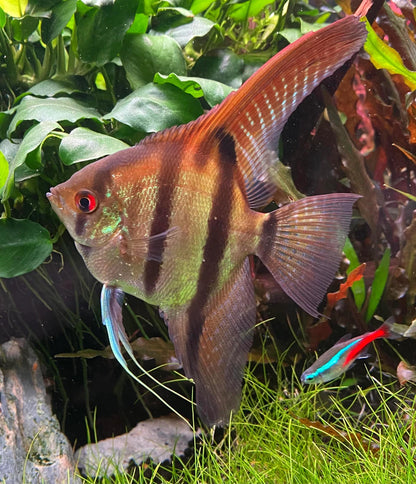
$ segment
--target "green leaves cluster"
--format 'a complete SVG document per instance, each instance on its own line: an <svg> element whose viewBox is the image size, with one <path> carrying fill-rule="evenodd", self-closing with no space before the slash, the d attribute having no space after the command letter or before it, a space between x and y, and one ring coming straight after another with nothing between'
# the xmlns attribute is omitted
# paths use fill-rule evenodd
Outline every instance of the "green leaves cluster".
<svg viewBox="0 0 416 484"><path fill-rule="evenodd" d="M48 188L67 179L82 164L130 146L150 133L193 120L223 99L281 46L285 45L296 29L299 37L304 17L321 23L323 17L304 3L291 0L282 0L277 6L269 0L230 1L178 0L0 0L0 199L2 203L0 233L0 277L11 277L33 270L47 258L53 248L51 234L59 233L58 222L45 197ZM257 49L266 51L259 56Z"/></svg>
<svg viewBox="0 0 416 484"><path fill-rule="evenodd" d="M370 321L374 315L379 305L388 281L391 255L391 251L388 247L384 252L375 271L374 277L368 295L366 294L364 278L354 282L351 288L357 308L360 311L361 310L366 323ZM350 263L347 272L348 275L357 267L360 265L358 257L349 239L347 239L343 251Z"/></svg>
<svg viewBox="0 0 416 484"><path fill-rule="evenodd" d="M379 37L371 26L367 20L366 24L368 35L367 40L364 47L369 55L374 66L379 69L385 68L390 74L398 74L402 75L405 82L411 90L416 90L416 72L408 69L404 64L400 54L381 39Z"/></svg>

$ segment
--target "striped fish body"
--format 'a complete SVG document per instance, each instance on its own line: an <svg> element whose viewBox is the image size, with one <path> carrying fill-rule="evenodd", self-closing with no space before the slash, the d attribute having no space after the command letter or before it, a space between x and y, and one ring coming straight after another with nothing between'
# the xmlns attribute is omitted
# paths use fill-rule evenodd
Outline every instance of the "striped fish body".
<svg viewBox="0 0 416 484"><path fill-rule="evenodd" d="M230 411L239 407L243 369L252 340L256 311L254 292L248 260L250 254L257 255L290 297L313 316L318 315L317 308L336 272L357 195L335 194L304 198L268 214L256 211L271 200L279 186L279 164L276 151L280 133L291 112L317 85L359 50L366 37L365 25L356 16L349 16L315 33L308 34L275 56L221 104L194 122L149 136L138 145L105 158L87 166L47 194L53 208L66 226L91 273L103 283L102 312L115 356L129 372L121 346L134 358L122 325L121 299L124 291L159 306L168 325L170 335L186 375L195 381L197 406L201 419L209 425L228 423Z"/></svg>
<svg viewBox="0 0 416 484"><path fill-rule="evenodd" d="M61 198L73 198L73 185L93 187L93 191L99 200L100 213L81 214L73 220L75 224L66 223L91 273L101 282L117 287L150 303L169 308L186 304L195 296L198 284L203 287L214 284L220 289L235 268L241 266L247 255L255 252L265 215L250 209L244 193L244 183L237 166L232 138L226 135L219 144L210 146L204 154L188 146L179 152L181 130L171 130L165 141L150 138L136 147L106 158L99 167L94 163L72 177L71 181L59 188Z"/></svg>

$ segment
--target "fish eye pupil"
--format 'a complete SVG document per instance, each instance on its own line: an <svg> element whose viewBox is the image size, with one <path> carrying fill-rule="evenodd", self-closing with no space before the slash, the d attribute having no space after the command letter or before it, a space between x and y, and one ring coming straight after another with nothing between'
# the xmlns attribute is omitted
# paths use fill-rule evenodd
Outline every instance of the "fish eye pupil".
<svg viewBox="0 0 416 484"><path fill-rule="evenodd" d="M97 202L96 198L91 192L83 190L84 191L81 191L76 194L75 201L76 205L80 211L86 213L90 213L94 211L97 207Z"/></svg>
<svg viewBox="0 0 416 484"><path fill-rule="evenodd" d="M90 205L90 201L89 198L85 197L81 197L79 203L81 209L89 210Z"/></svg>

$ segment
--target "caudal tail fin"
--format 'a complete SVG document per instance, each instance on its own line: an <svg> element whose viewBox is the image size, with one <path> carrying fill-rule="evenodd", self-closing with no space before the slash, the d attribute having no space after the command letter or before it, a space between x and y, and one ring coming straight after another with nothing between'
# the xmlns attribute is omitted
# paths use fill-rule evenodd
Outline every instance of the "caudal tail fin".
<svg viewBox="0 0 416 484"><path fill-rule="evenodd" d="M261 239L256 253L285 292L302 308L315 317L319 316L317 309L334 277L339 265L341 254L349 228L352 214L352 206L359 196L354 194L330 194L318 196L311 196L292 203L268 214L262 227Z"/></svg>
<svg viewBox="0 0 416 484"><path fill-rule="evenodd" d="M395 323L395 316L391 316L386 320L385 320L383 324L379 329L383 333L381 337L392 339L400 339L404 338L404 335L406 326L399 324Z"/></svg>

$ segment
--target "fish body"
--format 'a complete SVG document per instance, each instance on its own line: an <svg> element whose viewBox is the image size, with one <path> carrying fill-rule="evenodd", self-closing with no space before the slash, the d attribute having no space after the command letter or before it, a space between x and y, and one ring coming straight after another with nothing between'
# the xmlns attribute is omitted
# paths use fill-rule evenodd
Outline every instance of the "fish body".
<svg viewBox="0 0 416 484"><path fill-rule="evenodd" d="M264 216L248 207L244 197L244 185L234 160L226 160L229 140L233 150L232 137L225 137L218 146L211 144L205 163L195 164L196 155L191 147L180 149L182 128L167 133L168 140L149 138L135 147L107 158L97 171L97 164L91 164L72 177L68 197L71 197L72 185L88 186L101 201L96 213L86 214L67 222L67 227L92 274L100 281L109 283L152 304L170 307L181 306L194 297L205 257L212 261L212 250L217 254L219 278L215 280L221 285L228 279L235 266L241 264L245 256L257 246ZM59 187L61 197L67 198L66 188ZM221 169L217 170L218 158L226 161ZM165 154L159 158L152 156L155 151ZM132 155L142 163L130 163ZM118 186L117 180L129 180L126 184L122 183ZM215 275L206 273L208 280Z"/></svg>
<svg viewBox="0 0 416 484"><path fill-rule="evenodd" d="M376 330L347 340L343 338L336 344L320 356L301 376L301 382L307 384L324 383L335 379L339 377L351 367L357 359L366 357L367 355L364 351L368 345L377 339L382 338L397 338L398 336L392 329L393 322L388 320Z"/></svg>
<svg viewBox="0 0 416 484"><path fill-rule="evenodd" d="M354 16L349 16L315 33L307 34L271 59L238 90L205 115L190 123L149 136L136 146L119 152L88 165L47 194L54 210L66 226L89 270L103 284L102 309L112 348L119 362L127 369L122 347L134 358L122 324L121 302L123 293L129 293L159 307L186 375L194 380L196 387L196 401L200 417L208 425L228 423L230 411L239 407L243 371L252 340L256 314L255 296L248 257L253 254L260 258L287 294L311 315L318 316L317 308L335 274L357 196L353 194L333 194L303 198L268 214L257 212L271 200L279 185L277 146L283 126L298 104L322 81L360 49L366 38L365 24Z"/></svg>

